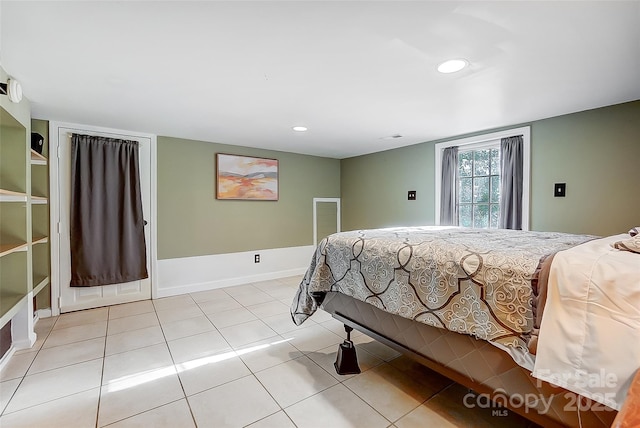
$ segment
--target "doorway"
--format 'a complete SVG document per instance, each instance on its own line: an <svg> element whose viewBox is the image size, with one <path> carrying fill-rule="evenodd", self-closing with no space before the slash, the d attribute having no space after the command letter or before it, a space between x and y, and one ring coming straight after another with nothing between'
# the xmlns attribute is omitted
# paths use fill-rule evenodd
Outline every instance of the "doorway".
<svg viewBox="0 0 640 428"><path fill-rule="evenodd" d="M340 219L341 215L340 206L340 198L313 198L313 241L315 246L328 235L341 231L341 224Z"/></svg>
<svg viewBox="0 0 640 428"><path fill-rule="evenodd" d="M52 288L52 314L57 315L61 313L150 299L154 293L156 256L155 234L155 180L151 180L155 173L155 159L156 137L152 135L96 127L50 122L50 189L51 199L50 214L51 218ZM71 135L75 133L138 141L139 147L140 179L144 217L147 221L145 233L149 278L124 283L89 287L70 287L71 271L70 238L70 228Z"/></svg>

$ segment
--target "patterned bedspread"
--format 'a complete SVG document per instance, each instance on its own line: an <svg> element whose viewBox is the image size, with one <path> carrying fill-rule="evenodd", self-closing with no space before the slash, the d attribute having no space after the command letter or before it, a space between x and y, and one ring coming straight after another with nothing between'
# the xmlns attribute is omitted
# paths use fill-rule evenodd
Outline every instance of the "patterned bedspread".
<svg viewBox="0 0 640 428"><path fill-rule="evenodd" d="M472 229L452 227L410 227L346 232L330 235L319 244L306 274L292 303L291 312L294 321L298 326L316 311L317 305L310 293L317 292L337 291L373 305L383 310L433 326L471 335L490 342L502 348L516 348L525 353L534 325L534 297L532 281L542 259L558 251L567 249L594 238L593 236L507 230Z"/></svg>

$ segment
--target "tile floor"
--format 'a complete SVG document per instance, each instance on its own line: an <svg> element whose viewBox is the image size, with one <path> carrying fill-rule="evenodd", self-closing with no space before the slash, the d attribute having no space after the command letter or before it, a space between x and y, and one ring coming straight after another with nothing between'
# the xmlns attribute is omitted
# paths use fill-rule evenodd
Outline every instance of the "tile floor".
<svg viewBox="0 0 640 428"><path fill-rule="evenodd" d="M0 423L2 427L234 427L367 427L530 427L529 423L516 415L492 417L488 409L468 409L463 404L465 389L364 335L354 332L362 374L350 376L338 376L333 368L337 347L344 337L343 326L321 310L298 328L290 320L289 307L299 281L298 276L217 290L77 312L40 320L36 326L38 340L32 349L17 352L0 373Z"/></svg>

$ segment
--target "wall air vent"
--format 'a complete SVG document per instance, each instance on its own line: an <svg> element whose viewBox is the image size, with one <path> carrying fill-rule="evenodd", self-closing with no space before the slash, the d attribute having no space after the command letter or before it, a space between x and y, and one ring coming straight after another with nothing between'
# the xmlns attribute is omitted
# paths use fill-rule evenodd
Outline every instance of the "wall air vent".
<svg viewBox="0 0 640 428"><path fill-rule="evenodd" d="M10 101L14 103L19 103L22 99L23 96L21 84L15 79L9 78L6 83L0 83L0 95L7 95Z"/></svg>

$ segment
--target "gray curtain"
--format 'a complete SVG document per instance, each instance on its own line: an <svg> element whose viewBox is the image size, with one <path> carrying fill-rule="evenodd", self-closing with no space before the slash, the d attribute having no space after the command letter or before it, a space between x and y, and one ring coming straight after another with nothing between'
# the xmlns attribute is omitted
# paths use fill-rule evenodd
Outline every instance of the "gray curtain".
<svg viewBox="0 0 640 428"><path fill-rule="evenodd" d="M145 236L139 170L138 142L101 137L73 134L71 144L71 211L70 215L71 273L71 286L95 286L126 282L147 278Z"/></svg>
<svg viewBox="0 0 640 428"><path fill-rule="evenodd" d="M440 222L441 225L458 225L459 221L458 210L457 190L458 186L458 147L449 147L444 149L442 157L441 180Z"/></svg>
<svg viewBox="0 0 640 428"><path fill-rule="evenodd" d="M522 207L523 185L523 136L514 136L501 139L501 178L500 201L500 221L499 228L522 230Z"/></svg>

